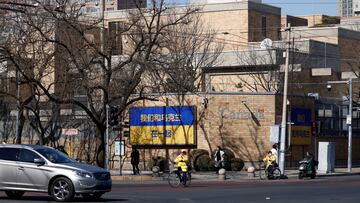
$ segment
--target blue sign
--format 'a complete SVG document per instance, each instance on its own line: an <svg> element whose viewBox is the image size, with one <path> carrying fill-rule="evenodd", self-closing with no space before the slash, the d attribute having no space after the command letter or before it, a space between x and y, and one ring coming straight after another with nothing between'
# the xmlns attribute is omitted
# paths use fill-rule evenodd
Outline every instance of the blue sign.
<svg viewBox="0 0 360 203"><path fill-rule="evenodd" d="M291 108L291 122L293 122L295 126L311 126L311 109L305 108Z"/></svg>
<svg viewBox="0 0 360 203"><path fill-rule="evenodd" d="M130 109L130 126L172 126L193 125L194 121L195 106L166 106L164 107L139 107Z"/></svg>
<svg viewBox="0 0 360 203"><path fill-rule="evenodd" d="M130 109L130 143L134 145L155 145L159 146L172 145L185 145L192 146L196 145L196 106L164 106L162 107L135 107Z"/></svg>

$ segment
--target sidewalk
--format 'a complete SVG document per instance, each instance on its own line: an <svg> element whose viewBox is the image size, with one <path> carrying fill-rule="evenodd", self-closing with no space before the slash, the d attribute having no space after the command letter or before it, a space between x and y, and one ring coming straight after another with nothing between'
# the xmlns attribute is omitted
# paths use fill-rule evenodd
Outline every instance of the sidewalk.
<svg viewBox="0 0 360 203"><path fill-rule="evenodd" d="M160 174L160 177L153 177L151 171L142 171L140 175L132 175L132 171L122 171L122 175L120 177L120 172L115 170L111 170L112 180L115 181L140 181L138 182L147 181L160 181L166 179L167 174ZM249 174L245 171L234 172L230 171L226 174L226 181L230 181L253 180L259 180L258 172L255 172L255 177L253 174ZM335 171L332 173L317 173L318 178L319 177L342 176L360 175L360 167L352 168L352 172L350 173L347 172L347 168L335 168ZM212 172L192 172L192 179L200 181L222 181L224 180L219 180L218 176L215 172L211 171ZM290 179L298 179L298 170L285 170L285 175Z"/></svg>

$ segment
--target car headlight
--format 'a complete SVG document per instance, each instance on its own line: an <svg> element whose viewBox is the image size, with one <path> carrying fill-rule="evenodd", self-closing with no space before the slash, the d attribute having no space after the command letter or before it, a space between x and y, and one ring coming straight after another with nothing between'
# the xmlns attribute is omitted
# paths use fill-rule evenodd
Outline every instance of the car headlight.
<svg viewBox="0 0 360 203"><path fill-rule="evenodd" d="M92 178L93 177L91 173L84 172L80 171L75 171L75 174L80 177L85 178Z"/></svg>

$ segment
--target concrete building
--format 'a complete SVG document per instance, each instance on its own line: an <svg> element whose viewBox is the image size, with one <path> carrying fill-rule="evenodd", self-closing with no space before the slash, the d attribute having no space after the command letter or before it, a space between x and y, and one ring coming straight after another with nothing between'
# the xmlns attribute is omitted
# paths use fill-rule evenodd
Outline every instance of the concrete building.
<svg viewBox="0 0 360 203"><path fill-rule="evenodd" d="M359 16L360 14L360 1L358 0L338 0L338 12L339 16L344 17Z"/></svg>
<svg viewBox="0 0 360 203"><path fill-rule="evenodd" d="M281 9L270 5L259 3L261 1L243 1L227 1L224 3L218 3L222 1L216 1L216 3L198 4L193 4L192 6L198 7L201 18L206 29L213 30L217 33L216 37L218 42L224 44L224 50L245 49L248 42L259 42L266 38L269 38L273 40L280 40L280 33ZM122 11L105 12L105 18L106 24L125 21L126 16L126 12ZM184 6L176 6L180 12Z"/></svg>
<svg viewBox="0 0 360 203"><path fill-rule="evenodd" d="M137 4L141 7L146 7L146 0L104 0L105 4L105 11L111 11L125 9L136 8ZM72 0L72 3L76 3L81 5L82 7L83 5L82 11L85 13L96 13L100 12L100 7L102 3L103 0Z"/></svg>
<svg viewBox="0 0 360 203"><path fill-rule="evenodd" d="M209 29L215 29L218 36L225 45L219 59L221 62L218 66L210 68L206 73L206 90L202 96L189 96L187 100L189 104L195 105L208 116L198 128L197 149L201 149L211 152L218 145L222 145L230 150L238 157L251 164L256 162L270 146L270 129L272 125L279 124L281 119L281 101L282 81L284 66L283 52L286 44L278 40L286 38L280 36L281 21L279 8L263 4L259 1L196 1L194 5L201 5L199 11L203 20ZM347 153L341 148L347 144L344 136L347 128L343 121L346 110L346 103L340 101L342 96L346 95L346 86L333 87L330 94L324 85L330 80L338 80L347 79L345 72L347 64L340 59L350 51L348 42L356 44L353 40L357 39L357 33L343 28L327 27L323 28L315 26L330 24L336 24L338 19L322 15L313 15L296 18L285 17L285 22L298 22L298 27L294 27L291 34L294 39L291 58L290 95L290 114L295 117L300 110L304 109L311 114L305 126L297 125L291 127L291 144L287 160L293 167L306 151L316 151L317 140L328 141L334 141L338 142L337 155L338 164L345 164ZM123 15L120 11L107 12L105 18L109 23L122 21ZM316 133L319 137L315 137L310 126L313 121L318 121L322 123L321 132ZM261 48L260 43L265 38L273 39L273 43L270 49ZM176 99L169 94L166 105L178 105ZM153 103L142 102L141 106L162 106L165 102ZM203 109L202 103L204 98L208 100L207 109ZM277 75L277 79L268 80L271 74ZM225 42L235 41L236 45L229 45ZM354 149L358 160L359 148ZM267 85L261 86L262 81ZM360 140L355 138L356 144ZM358 118L354 117L356 123Z"/></svg>
<svg viewBox="0 0 360 203"><path fill-rule="evenodd" d="M224 44L224 49L219 59L222 63L208 70L205 77L207 86L201 96L189 95L186 100L188 104L197 106L199 112L203 112L207 116L197 128L197 149L202 149L211 153L217 145L221 145L232 151L236 157L241 158L249 164L255 164L271 146L270 137L270 127L281 122L281 101L282 81L284 66L283 52L286 44L280 40L286 38L281 35L281 12L280 8L263 4L259 1L194 1L192 5L199 6L199 13L206 27L216 30L218 42ZM290 81L294 81L290 86L290 115L295 119L297 114L302 114L300 109L304 109L312 115L306 120L306 125L298 124L291 127L291 143L287 158L288 166L294 166L301 157L308 151L316 152L317 140L335 140L330 136L334 136L339 147L337 153L338 164L343 164L346 159L346 153L341 147L346 145L346 140L343 136L346 132L346 125L342 122L346 104L333 98L340 98L346 94L346 86L333 87L332 91L328 93L325 85L328 80L340 80L345 77L346 63L340 59L350 51L348 43L354 43L358 33L342 28L329 27L323 28L308 28L314 26L336 23L332 17L321 15L312 15L296 19L286 18L286 22L298 21L300 27L293 28L291 36L295 37L292 49ZM105 13L105 20L110 29L116 22L120 23L126 19L123 11L111 11ZM136 105L147 106L180 105L174 96L168 95L164 101L154 102L145 101ZM322 121L320 137L314 137L310 123L315 121ZM264 38L269 38L274 42L270 49L261 48L260 43ZM277 79L267 80L258 80L260 78L269 78L271 74L277 75ZM170 158L178 152L173 148L170 152ZM258 84L267 81L268 89ZM151 149L144 149L149 159ZM203 105L204 97L208 101L206 109ZM158 155L165 156L164 151L158 150ZM246 84L255 84L255 90ZM257 59L255 61L246 61L247 58ZM353 159L360 159L357 153ZM360 148L354 148L355 152L359 152ZM354 143L360 140L355 138ZM332 97L328 99L318 99Z"/></svg>

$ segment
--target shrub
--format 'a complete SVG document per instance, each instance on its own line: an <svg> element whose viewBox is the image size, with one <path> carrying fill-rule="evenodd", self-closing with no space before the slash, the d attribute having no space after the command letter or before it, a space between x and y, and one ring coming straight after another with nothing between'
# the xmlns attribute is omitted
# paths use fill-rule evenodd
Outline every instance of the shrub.
<svg viewBox="0 0 360 203"><path fill-rule="evenodd" d="M197 171L209 171L211 167L211 162L212 162L211 158L207 155L200 155L202 156L198 156L194 161L194 169Z"/></svg>
<svg viewBox="0 0 360 203"><path fill-rule="evenodd" d="M243 169L244 165L245 165L243 160L239 158L235 158L231 159L231 170L234 171L241 171Z"/></svg>
<svg viewBox="0 0 360 203"><path fill-rule="evenodd" d="M194 149L196 150L192 150L190 153L190 155L193 161L194 161L199 157L203 155L205 155L209 156L209 152L207 150L203 149Z"/></svg>

